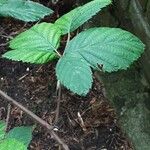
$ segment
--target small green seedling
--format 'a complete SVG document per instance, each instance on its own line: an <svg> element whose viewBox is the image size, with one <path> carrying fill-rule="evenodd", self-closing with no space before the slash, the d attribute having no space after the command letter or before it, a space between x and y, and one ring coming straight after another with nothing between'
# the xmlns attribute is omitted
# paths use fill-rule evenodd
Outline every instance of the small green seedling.
<svg viewBox="0 0 150 150"><path fill-rule="evenodd" d="M0 150L27 150L27 148L32 139L32 133L33 129L32 125L31 127L20 126L22 127L16 127L12 129L7 133L5 131L6 127L6 123L2 121L0 121Z"/></svg>
<svg viewBox="0 0 150 150"><path fill-rule="evenodd" d="M84 31L80 33L72 39L70 41L70 32L75 30L103 8L108 5L111 4L111 0L94 0L86 4L73 10L56 20L54 24L50 23L42 23L34 25L33 27L19 35L10 42L10 47L12 50L4 54L3 57L14 60L38 64L43 64L49 62L54 59L59 58L58 62L56 66L56 74L58 81L73 92L79 95L85 96L89 91L92 85L92 69L99 69L99 66L103 66L102 71L106 72L110 72L117 71L120 69L127 69L129 66L131 64L140 57L144 50L144 45L137 37L130 33L121 29L117 28L102 27L92 28ZM62 56L57 49L59 48L61 36L67 34L68 34L68 38L66 46Z"/></svg>

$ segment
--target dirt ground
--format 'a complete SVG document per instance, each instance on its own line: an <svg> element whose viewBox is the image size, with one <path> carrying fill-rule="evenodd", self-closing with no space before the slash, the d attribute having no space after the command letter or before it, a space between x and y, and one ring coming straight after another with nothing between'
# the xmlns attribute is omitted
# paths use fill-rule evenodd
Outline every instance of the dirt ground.
<svg viewBox="0 0 150 150"><path fill-rule="evenodd" d="M115 111L111 106L107 99L104 95L104 89L103 84L98 82L94 75L94 83L91 91L86 97L82 97L75 95L69 91L64 88L62 90L60 113L58 121L55 125L56 129L57 129L56 133L68 144L71 150L128 150L132 149L130 144L128 140L122 132L120 127L117 121L117 117ZM9 95L25 106L50 124L53 124L55 119L55 111L57 103L56 100L56 85L55 66L56 62L51 63L43 65L33 65L20 62L16 62L0 58L0 89L4 91ZM6 18L0 18L0 56L8 50L8 41L16 35L34 25L30 23L26 24L20 21L14 19ZM42 126L37 125L33 133L33 139L29 147L29 150L55 150L59 149L59 145L54 141L48 132L41 127ZM11 113L11 117L9 123L9 129L15 126L26 125L34 125L35 123L25 114L21 110L14 106L12 106ZM52 7L57 11L54 15L50 17L46 17L43 21L52 22L56 19L58 15L64 14L64 6L62 8L62 2ZM8 103L0 98L0 119L6 120L7 109ZM80 123L78 116L79 111L83 119L85 126L83 127ZM50 5L49 3L45 2L44 5ZM64 43L62 40L62 46Z"/></svg>

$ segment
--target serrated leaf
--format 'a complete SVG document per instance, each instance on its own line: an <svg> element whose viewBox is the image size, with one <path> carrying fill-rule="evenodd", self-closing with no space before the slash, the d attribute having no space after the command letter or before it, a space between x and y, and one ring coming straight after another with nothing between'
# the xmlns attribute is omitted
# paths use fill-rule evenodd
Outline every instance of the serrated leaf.
<svg viewBox="0 0 150 150"><path fill-rule="evenodd" d="M3 57L14 60L33 63L37 63L37 64L41 63L45 63L57 57L56 53L53 52L58 48L60 41L61 31L57 27L52 24L48 23L42 23L34 26L28 30L22 33L15 38L10 42L10 48L15 50L9 51L3 55Z"/></svg>
<svg viewBox="0 0 150 150"><path fill-rule="evenodd" d="M0 121L0 140L2 140L3 139L5 135L5 131L6 125L4 121Z"/></svg>
<svg viewBox="0 0 150 150"><path fill-rule="evenodd" d="M78 7L66 14L59 18L55 23L60 28L62 29L62 34L64 34L74 31L76 29L88 20L98 12L104 7L110 4L111 2L111 0L94 0L82 6Z"/></svg>
<svg viewBox="0 0 150 150"><path fill-rule="evenodd" d="M1 1L0 2L0 15L3 16L10 16L15 18L21 20L28 22L32 21L36 21L44 17L45 16L50 14L54 12L50 9L38 3L32 1L26 0L3 0Z"/></svg>
<svg viewBox="0 0 150 150"><path fill-rule="evenodd" d="M24 51L20 50L22 51L18 50L11 50L13 51L9 51L2 56L5 58L6 58L17 61L21 61L29 63L43 64L55 59L56 57L57 59L56 53L52 52L51 53L49 52L40 51L36 51L22 50Z"/></svg>
<svg viewBox="0 0 150 150"><path fill-rule="evenodd" d="M4 139L6 140L2 140L0 143L0 150L27 150L27 147L22 143L14 139Z"/></svg>
<svg viewBox="0 0 150 150"><path fill-rule="evenodd" d="M16 37L10 42L10 47L11 49L22 50L41 50L51 52L58 48L60 40L61 33L60 29L59 29L54 25L50 23L44 23L37 24L32 27L28 30L20 34Z"/></svg>
<svg viewBox="0 0 150 150"><path fill-rule="evenodd" d="M109 72L116 71L120 69L125 69L130 66L129 65L133 63L133 61L138 59L141 54L144 50L144 45L137 37L130 33L121 29L117 28L110 28L105 27L101 28L93 28L86 31L82 32L75 37L75 38L70 41L65 51L65 53L73 53L78 54L89 64L94 68L98 68L97 64L102 65L103 65L103 71L105 71Z"/></svg>
<svg viewBox="0 0 150 150"><path fill-rule="evenodd" d="M80 56L73 54L70 53L70 54L65 55L61 58L57 64L56 69L56 71L57 79L60 80L61 84L62 84L72 91L73 92L83 96L86 95L91 87L92 83L92 72L89 65L87 65L84 59L80 58Z"/></svg>
<svg viewBox="0 0 150 150"><path fill-rule="evenodd" d="M33 128L32 126L28 127L22 126L20 127L16 127L12 129L7 133L6 138L9 139L14 139L22 143L27 147L31 141L32 140L32 136Z"/></svg>

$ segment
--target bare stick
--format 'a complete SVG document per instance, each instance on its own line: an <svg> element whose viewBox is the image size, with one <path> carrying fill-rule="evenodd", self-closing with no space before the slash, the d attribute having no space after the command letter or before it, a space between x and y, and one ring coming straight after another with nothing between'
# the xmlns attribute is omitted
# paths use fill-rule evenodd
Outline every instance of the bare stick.
<svg viewBox="0 0 150 150"><path fill-rule="evenodd" d="M6 94L2 91L0 89L0 96L2 97L9 102L13 104L19 108L31 117L31 118L44 127L48 130L49 130L49 131L51 135L64 149L65 150L69 150L68 146L57 136L53 130L53 127L47 123L47 122L42 119L26 108L12 98Z"/></svg>
<svg viewBox="0 0 150 150"><path fill-rule="evenodd" d="M35 121L39 123L43 126L47 128L48 130L52 130L53 128L53 127L49 125L46 121L43 120L39 117L26 108L16 101L10 97L2 91L0 89L0 95L8 101L12 103L16 106L20 108L22 110L27 114L32 117Z"/></svg>
<svg viewBox="0 0 150 150"><path fill-rule="evenodd" d="M9 122L11 110L11 104L8 104L8 107L6 120L6 126L5 131L7 132Z"/></svg>
<svg viewBox="0 0 150 150"><path fill-rule="evenodd" d="M57 82L56 92L57 102L56 114L55 118L55 122L53 123L57 123L59 116L60 108L61 94L61 85L59 79Z"/></svg>
<svg viewBox="0 0 150 150"><path fill-rule="evenodd" d="M9 42L5 43L0 44L0 48L1 47L8 45Z"/></svg>
<svg viewBox="0 0 150 150"><path fill-rule="evenodd" d="M77 114L80 125L82 127L83 131L87 131L86 127L80 113L79 111Z"/></svg>

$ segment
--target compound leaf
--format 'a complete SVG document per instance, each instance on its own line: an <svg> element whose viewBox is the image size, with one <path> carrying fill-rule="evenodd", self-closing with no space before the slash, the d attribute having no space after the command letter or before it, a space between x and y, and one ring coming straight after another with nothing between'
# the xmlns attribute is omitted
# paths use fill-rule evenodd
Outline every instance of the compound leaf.
<svg viewBox="0 0 150 150"><path fill-rule="evenodd" d="M59 18L55 23L57 25L62 29L62 34L65 34L75 30L76 29L88 20L94 15L102 9L100 8L102 8L110 4L111 2L111 0L94 0L82 6L78 7L66 14Z"/></svg>
<svg viewBox="0 0 150 150"><path fill-rule="evenodd" d="M7 139L14 139L22 143L27 147L32 139L32 135L33 127L32 126L28 127L22 126L20 127L16 127L10 130L6 136Z"/></svg>
<svg viewBox="0 0 150 150"><path fill-rule="evenodd" d="M54 12L50 9L38 3L27 0L1 0L0 3L0 15L3 16L10 16L20 20L22 20L26 22L30 22L31 20L31 22L36 21L44 17L45 16L50 14Z"/></svg>
<svg viewBox="0 0 150 150"><path fill-rule="evenodd" d="M27 147L22 143L14 139L4 139L6 140L2 140L0 143L0 150L27 150Z"/></svg>
<svg viewBox="0 0 150 150"><path fill-rule="evenodd" d="M133 63L133 61L138 59L141 54L144 50L144 45L137 37L130 33L121 29L117 28L110 28L104 27L102 28L92 28L83 32L82 32L75 37L75 38L71 40L67 47L65 51L65 53L72 53L80 55L90 66L94 68L98 68L98 64L103 66L103 71L112 72L112 71L116 71L120 69L127 69L128 66Z"/></svg>
<svg viewBox="0 0 150 150"><path fill-rule="evenodd" d="M6 125L4 121L0 121L0 140L2 140L3 139L5 135L5 131Z"/></svg>
<svg viewBox="0 0 150 150"><path fill-rule="evenodd" d="M92 72L90 66L86 64L85 60L81 58L80 57L80 56L73 54L72 55L71 53L66 55L66 54L61 58L57 64L56 69L56 71L57 79L60 80L61 83L73 92L83 96L86 95L91 87L92 83Z"/></svg>
<svg viewBox="0 0 150 150"><path fill-rule="evenodd" d="M52 24L48 23L42 23L34 26L30 29L22 33L15 38L10 42L10 48L14 50L10 51L9 51L4 54L3 57L14 60L18 61L22 60L24 62L37 63L37 64L41 63L45 63L57 57L56 53L54 51L58 48L60 41L61 31L57 27Z"/></svg>

